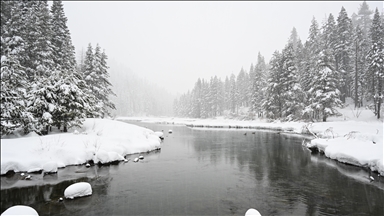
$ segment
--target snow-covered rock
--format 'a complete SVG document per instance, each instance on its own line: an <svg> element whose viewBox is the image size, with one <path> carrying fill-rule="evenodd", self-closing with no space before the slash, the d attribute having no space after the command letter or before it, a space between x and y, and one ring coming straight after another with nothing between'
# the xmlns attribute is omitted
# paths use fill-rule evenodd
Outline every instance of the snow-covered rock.
<svg viewBox="0 0 384 216"><path fill-rule="evenodd" d="M35 167L37 168L32 168L27 171L29 173L39 173L43 171L43 168Z"/></svg>
<svg viewBox="0 0 384 216"><path fill-rule="evenodd" d="M261 216L261 215L256 209L250 208L250 210L249 208L245 214L245 216Z"/></svg>
<svg viewBox="0 0 384 216"><path fill-rule="evenodd" d="M108 152L101 150L97 152L94 158L94 162L97 163L105 164L110 163L116 161L123 161L124 159L125 158L121 155L115 152Z"/></svg>
<svg viewBox="0 0 384 216"><path fill-rule="evenodd" d="M65 198L69 199L73 199L77 197L81 197L91 195L92 193L92 188L90 184L86 182L77 182L79 183L75 183L69 186L65 189L64 194Z"/></svg>
<svg viewBox="0 0 384 216"><path fill-rule="evenodd" d="M162 137L164 135L163 132L159 131L155 131L157 132L153 132L159 137Z"/></svg>
<svg viewBox="0 0 384 216"><path fill-rule="evenodd" d="M38 216L38 214L36 210L31 207L22 205L17 205L9 208L2 213L1 216L19 215L37 216Z"/></svg>
<svg viewBox="0 0 384 216"><path fill-rule="evenodd" d="M162 132L158 131L154 133L162 140L164 139L164 133Z"/></svg>
<svg viewBox="0 0 384 216"><path fill-rule="evenodd" d="M46 163L43 166L43 172L48 174L51 173L57 173L58 169L58 167L57 162L53 161L50 161Z"/></svg>

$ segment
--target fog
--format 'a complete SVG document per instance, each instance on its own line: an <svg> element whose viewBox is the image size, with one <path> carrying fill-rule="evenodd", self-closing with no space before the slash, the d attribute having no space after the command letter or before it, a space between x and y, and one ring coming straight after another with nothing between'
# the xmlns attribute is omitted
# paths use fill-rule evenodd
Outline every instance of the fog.
<svg viewBox="0 0 384 216"><path fill-rule="evenodd" d="M105 50L110 62L117 62L129 69L140 77L154 83L172 93L183 93L192 88L198 77L206 79L216 75L222 79L232 73L236 74L243 68L248 71L251 64L256 62L258 51L262 54L268 62L273 52L282 49L286 43L291 31L294 26L303 42L307 39L310 22L314 16L319 24L332 12L336 19L343 5L349 17L356 12L362 2L336 2L332 1L316 2L211 2L143 2L120 1L112 2L93 2L63 1L64 7L73 43L78 54L90 43L94 46L98 43ZM378 7L383 12L383 2L368 2L371 11Z"/></svg>

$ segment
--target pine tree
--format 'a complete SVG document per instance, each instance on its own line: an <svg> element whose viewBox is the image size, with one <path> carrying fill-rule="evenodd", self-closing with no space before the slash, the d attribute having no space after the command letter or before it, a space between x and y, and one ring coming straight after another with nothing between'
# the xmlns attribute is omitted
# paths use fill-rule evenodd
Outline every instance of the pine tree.
<svg viewBox="0 0 384 216"><path fill-rule="evenodd" d="M224 110L230 110L231 108L231 102L230 98L231 86L230 81L228 77L229 76L226 76L224 84Z"/></svg>
<svg viewBox="0 0 384 216"><path fill-rule="evenodd" d="M110 100L110 96L116 96L116 94L111 90L112 85L109 81L109 76L110 78L108 71L107 60L108 58L105 52L105 49L101 54L100 62L99 67L100 65L99 73L100 71L100 78L99 82L101 82L102 92L102 99L104 104L103 109L103 116L110 116L110 112L109 109L116 109L115 105Z"/></svg>
<svg viewBox="0 0 384 216"><path fill-rule="evenodd" d="M266 117L274 119L280 118L282 117L284 100L282 94L284 90L281 84L282 74L282 55L277 51L275 51L269 63L270 67L269 73L269 77L267 81L266 93L262 106L265 112Z"/></svg>
<svg viewBox="0 0 384 216"><path fill-rule="evenodd" d="M82 71L82 76L87 86L85 90L87 95L94 95L95 100L91 103L93 107L94 108L87 113L87 117L100 117L100 110L101 110L103 106L104 105L100 103L96 94L93 93L99 90L98 89L95 83L97 82L97 75L95 71L93 49L90 43L89 44L85 55L84 66L84 71Z"/></svg>
<svg viewBox="0 0 384 216"><path fill-rule="evenodd" d="M280 84L283 91L281 93L282 100L284 101L283 107L281 115L287 120L293 120L301 117L301 111L303 107L303 95L300 84L299 85L297 74L297 68L295 63L295 59L293 45L292 43L288 43L286 47L283 49L282 54L281 72Z"/></svg>
<svg viewBox="0 0 384 216"><path fill-rule="evenodd" d="M233 74L231 74L229 82L230 86L230 96L229 94L230 110L233 115L236 111L237 113L237 93L236 76Z"/></svg>
<svg viewBox="0 0 384 216"><path fill-rule="evenodd" d="M201 100L201 95L202 89L201 91L202 85L200 77L195 84L194 88L192 92L192 117L196 118L200 118L201 114L201 105L202 107Z"/></svg>
<svg viewBox="0 0 384 216"><path fill-rule="evenodd" d="M55 67L67 73L72 73L75 69L76 62L75 57L75 50L71 40L70 33L66 23L67 23L67 19L65 15L63 5L61 0L57 1L53 1L51 9L52 17L52 37L51 41L53 45L53 51L54 57Z"/></svg>
<svg viewBox="0 0 384 216"><path fill-rule="evenodd" d="M372 81L373 87L375 94L373 97L375 106L375 114L379 120L380 116L381 106L383 99L383 90L382 85L384 77L384 36L383 38L384 32L384 27L382 18L380 17L378 9L376 8L373 19L372 24L370 31L371 39L371 47L368 54L369 64L369 70L373 76L373 83Z"/></svg>
<svg viewBox="0 0 384 216"><path fill-rule="evenodd" d="M19 2L7 2L1 2L2 10L2 15L6 16L3 11L4 7L9 9L8 20L2 20L1 33L1 135L9 134L18 129L23 128L25 133L27 133L33 128L33 116L26 109L26 89L28 84L26 77L25 68L21 65L20 61L25 52L25 43L22 37L24 28L21 8Z"/></svg>
<svg viewBox="0 0 384 216"><path fill-rule="evenodd" d="M249 81L248 75L244 70L242 67L237 77L236 84L237 82L237 89L236 96L238 100L237 101L237 105L238 107L247 106L248 98L248 79Z"/></svg>
<svg viewBox="0 0 384 216"><path fill-rule="evenodd" d="M319 53L319 60L316 66L315 75L312 80L311 87L309 91L311 95L309 101L309 105L304 109L304 114L320 118L321 117L323 121L326 121L327 117L337 114L335 107L341 107L342 103L339 98L340 96L340 92L337 88L337 75L333 67L333 57L330 49L325 49Z"/></svg>
<svg viewBox="0 0 384 216"><path fill-rule="evenodd" d="M341 92L341 99L345 104L345 98L350 96L351 89L350 89L352 81L352 69L351 65L352 41L352 21L348 16L346 11L343 6L337 19L336 34L337 34L335 47L336 57L336 71L338 71L340 75L339 80L339 88Z"/></svg>
<svg viewBox="0 0 384 216"><path fill-rule="evenodd" d="M266 80L266 75L267 69L264 58L259 52L258 55L257 63L254 69L254 75L255 76L251 77L252 85L251 106L251 110L256 113L260 118L262 114L262 102L264 99L265 92L264 89L265 88L267 83Z"/></svg>
<svg viewBox="0 0 384 216"><path fill-rule="evenodd" d="M300 82L303 90L306 92L310 89L310 84L314 73L313 68L315 67L316 61L317 56L320 51L320 32L318 24L315 18L313 18L311 22L311 25L309 31L309 36L305 44L305 47L303 51L304 57L302 61L303 66L302 64L300 67L301 68L300 73L301 71L300 78Z"/></svg>
<svg viewBox="0 0 384 216"><path fill-rule="evenodd" d="M363 104L363 74L365 58L364 57L364 51L363 49L365 45L366 41L364 37L363 32L359 25L358 24L354 30L353 40L354 46L353 54L354 56L353 62L354 60L354 68L353 83L352 89L354 92L353 97L355 105L355 107L361 107Z"/></svg>

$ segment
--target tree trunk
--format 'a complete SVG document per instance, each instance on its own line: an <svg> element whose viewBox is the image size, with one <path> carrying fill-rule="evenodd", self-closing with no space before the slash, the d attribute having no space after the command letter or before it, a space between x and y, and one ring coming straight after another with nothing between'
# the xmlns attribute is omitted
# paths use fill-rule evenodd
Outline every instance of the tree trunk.
<svg viewBox="0 0 384 216"><path fill-rule="evenodd" d="M359 107L358 89L358 46L356 41L355 43L355 90L354 88L355 92L355 108L358 107Z"/></svg>
<svg viewBox="0 0 384 216"><path fill-rule="evenodd" d="M323 122L326 122L327 115L326 114L324 108L322 111L322 118Z"/></svg>
<svg viewBox="0 0 384 216"><path fill-rule="evenodd" d="M378 76L378 96L379 96L377 100L378 105L377 108L377 118L380 119L380 114L382 99L382 80L380 76Z"/></svg>

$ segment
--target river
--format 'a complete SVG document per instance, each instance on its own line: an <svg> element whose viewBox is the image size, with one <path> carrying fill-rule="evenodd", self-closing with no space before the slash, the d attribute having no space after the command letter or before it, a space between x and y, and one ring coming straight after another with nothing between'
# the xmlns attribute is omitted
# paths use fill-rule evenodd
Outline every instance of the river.
<svg viewBox="0 0 384 216"><path fill-rule="evenodd" d="M36 209L39 215L212 215L243 215L250 208L255 208L263 215L384 215L384 180L365 169L343 164L326 158L319 154L312 154L302 146L303 137L274 132L228 129L192 129L184 126L166 125L132 122L156 131L164 130L165 137L161 150L143 154L144 159L135 164L131 161L139 155L128 155L130 162L107 166L93 166L89 168L82 166L70 166L60 170L56 175L43 176L42 174L34 174L33 181L21 181L18 174L1 178L1 213L11 206L19 204L28 205ZM78 181L88 181L92 186L93 192L92 196L71 200L58 201L67 186ZM376 180L372 182L368 179L370 175L375 175ZM168 130L174 132L169 135Z"/></svg>

